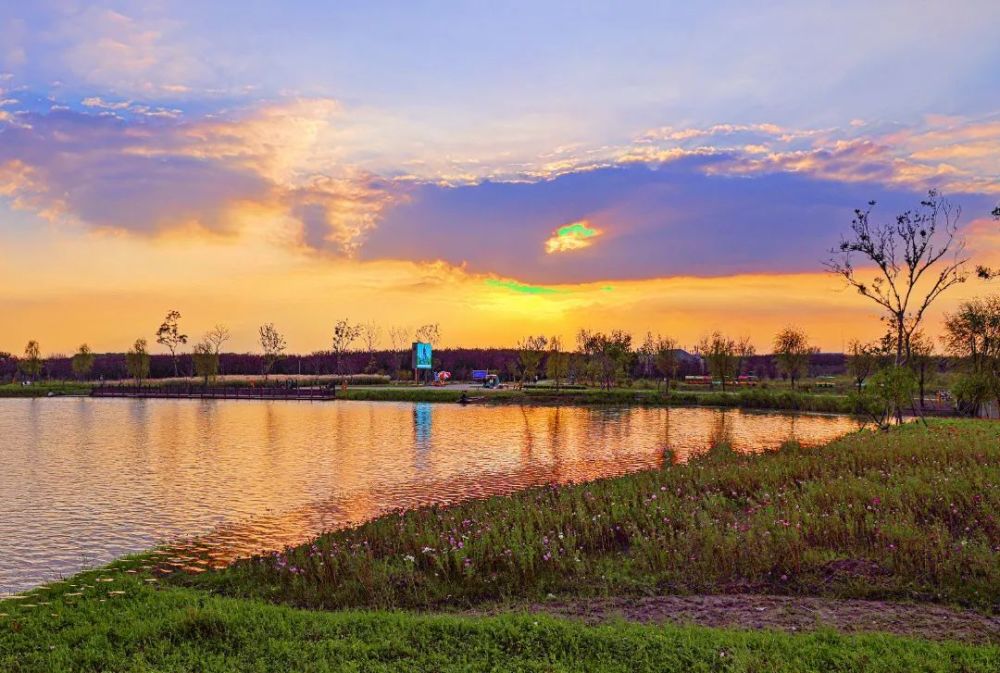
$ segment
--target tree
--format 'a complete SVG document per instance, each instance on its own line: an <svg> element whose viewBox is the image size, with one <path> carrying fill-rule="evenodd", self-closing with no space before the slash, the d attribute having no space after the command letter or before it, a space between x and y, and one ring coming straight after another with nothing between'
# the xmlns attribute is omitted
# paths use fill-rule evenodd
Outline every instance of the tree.
<svg viewBox="0 0 1000 673"><path fill-rule="evenodd" d="M267 323L259 327L259 340L263 353L263 358L262 362L264 375L266 380L277 361L283 357L287 345L285 340L281 334L277 331L273 323Z"/></svg>
<svg viewBox="0 0 1000 673"><path fill-rule="evenodd" d="M220 324L216 324L212 329L206 332L203 338L203 342L210 344L212 352L216 357L218 364L219 371L221 372L221 354L223 345L231 339L231 334L229 329L224 325Z"/></svg>
<svg viewBox="0 0 1000 673"><path fill-rule="evenodd" d="M656 363L656 344L652 332L648 331L642 344L636 351L636 355L640 376L645 379L650 379L653 375Z"/></svg>
<svg viewBox="0 0 1000 673"><path fill-rule="evenodd" d="M844 236L825 264L829 271L842 277L848 285L881 307L895 338L895 365L901 365L909 358L912 334L917 330L928 308L944 292L967 279L964 240L958 238L960 208L956 208L932 189L916 211L904 211L891 223L873 224L870 216L876 202L870 200L867 209L855 209L849 238ZM855 265L854 254L875 266L875 277L869 282Z"/></svg>
<svg viewBox="0 0 1000 673"><path fill-rule="evenodd" d="M394 375L398 376L402 368L404 355L410 343L410 336L411 332L410 328L403 326L392 326L388 331L394 366Z"/></svg>
<svg viewBox="0 0 1000 673"><path fill-rule="evenodd" d="M74 354L71 360L71 368L78 379L86 379L93 368L95 357L92 351L88 345L84 342L79 348L76 354Z"/></svg>
<svg viewBox="0 0 1000 673"><path fill-rule="evenodd" d="M592 377L598 380L602 388L611 389L625 376L632 354L631 344L632 338L630 334L620 330L614 330L608 334L581 329L577 337L579 353L587 359L587 367Z"/></svg>
<svg viewBox="0 0 1000 673"><path fill-rule="evenodd" d="M148 353L147 341L143 338L139 338L135 342L131 349L126 354L126 369L129 374L135 381L137 385L141 386L144 379L148 378L150 369L150 357Z"/></svg>
<svg viewBox="0 0 1000 673"><path fill-rule="evenodd" d="M736 348L735 352L736 358L735 376L738 377L743 373L746 362L755 355L755 348L752 344L749 337L742 337L736 344Z"/></svg>
<svg viewBox="0 0 1000 673"><path fill-rule="evenodd" d="M536 375L543 356L547 343L546 337L540 335L538 336L530 336L518 342L517 348L520 367L521 380L522 384L526 381L533 379Z"/></svg>
<svg viewBox="0 0 1000 673"><path fill-rule="evenodd" d="M337 373L344 374L342 364L345 355L349 352L351 344L357 339L361 332L361 325L351 325L347 319L342 319L335 324L332 337L332 350L335 356Z"/></svg>
<svg viewBox="0 0 1000 673"><path fill-rule="evenodd" d="M415 332L415 340L419 342L428 343L434 345L438 343L440 339L440 331L438 323L431 323L420 326Z"/></svg>
<svg viewBox="0 0 1000 673"><path fill-rule="evenodd" d="M179 321L181 314L175 310L170 310L167 314L163 322L155 334L157 343L167 348L171 355L174 367L174 377L179 376L179 365L177 352L181 345L187 344L188 336L180 332L179 327Z"/></svg>
<svg viewBox="0 0 1000 673"><path fill-rule="evenodd" d="M739 367L739 358L737 353L738 345L736 341L723 335L716 330L712 335L705 337L696 345L695 350L706 362L709 372L713 379L720 380L723 391L726 391L727 380L732 380L738 375Z"/></svg>
<svg viewBox="0 0 1000 673"><path fill-rule="evenodd" d="M861 392L865 381L876 371L879 361L879 351L876 345L863 343L857 340L852 340L849 345L848 350L847 368L856 385L857 393Z"/></svg>
<svg viewBox="0 0 1000 673"><path fill-rule="evenodd" d="M562 380L567 377L569 370L570 358L569 354L562 351L562 344L561 339L557 336L551 336L548 341L549 348L546 363L546 377L555 382L556 390L560 389Z"/></svg>
<svg viewBox="0 0 1000 673"><path fill-rule="evenodd" d="M366 352L369 356L369 361L366 367L366 372L373 373L377 370L377 366L375 354L381 337L382 330L374 321L370 321L359 326L360 336L365 346Z"/></svg>
<svg viewBox="0 0 1000 673"><path fill-rule="evenodd" d="M926 384L934 359L934 344L921 330L911 334L910 355L909 366L914 372L917 379L919 401L921 412L924 408L924 403Z"/></svg>
<svg viewBox="0 0 1000 673"><path fill-rule="evenodd" d="M807 372L810 356L819 350L808 345L808 336L802 331L790 326L780 331L775 337L773 347L776 361L779 371L788 376L792 388L796 388L796 382Z"/></svg>
<svg viewBox="0 0 1000 673"><path fill-rule="evenodd" d="M19 368L26 378L32 381L40 376L42 368L42 362L39 342L35 340L30 340L27 344L24 350L24 356L19 364Z"/></svg>
<svg viewBox="0 0 1000 673"><path fill-rule="evenodd" d="M977 273L979 277L987 280L991 280L1000 277L1000 268L996 269L992 269L981 265L977 267ZM993 209L991 213L994 220L1000 221L1000 204Z"/></svg>
<svg viewBox="0 0 1000 673"><path fill-rule="evenodd" d="M962 303L956 313L947 315L945 321L945 334L943 340L946 350L951 354L963 359L966 370L956 389L956 396L961 406L971 413L977 413L982 405L992 400L1000 401L1000 294L985 298L978 298Z"/></svg>
<svg viewBox="0 0 1000 673"><path fill-rule="evenodd" d="M916 413L917 411L913 404L913 398L917 390L916 378L910 367L894 366L883 367L870 378L869 383L862 391L854 394L854 407L859 413L867 414L880 429L888 429L894 417L900 423L900 410L906 408Z"/></svg>
<svg viewBox="0 0 1000 673"><path fill-rule="evenodd" d="M218 373L219 367L219 356L214 343L206 338L194 345L192 352L192 359L194 367L195 375L203 379L203 384L207 387L210 380L215 378Z"/></svg>
<svg viewBox="0 0 1000 673"><path fill-rule="evenodd" d="M677 342L673 338L661 336L658 336L655 343L655 351L656 367L660 372L668 381L668 390L670 386L669 382L677 378L678 365L677 348Z"/></svg>

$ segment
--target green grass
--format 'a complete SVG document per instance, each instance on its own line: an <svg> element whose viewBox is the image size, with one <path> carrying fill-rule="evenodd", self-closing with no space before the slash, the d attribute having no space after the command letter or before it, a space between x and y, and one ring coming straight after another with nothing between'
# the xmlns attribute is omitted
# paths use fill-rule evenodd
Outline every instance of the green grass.
<svg viewBox="0 0 1000 673"><path fill-rule="evenodd" d="M515 614L490 617L433 616L394 612L316 612L209 595L195 590L146 584L142 575L130 575L119 569L88 573L33 593L24 600L0 602L0 657L0 669L6 673L58 673L83 671L224 673L250 671L296 672L463 671L585 671L593 673L647 671L804 672L853 671L898 672L995 671L1000 664L1000 648L876 635L843 636L829 631L795 635L764 631L755 632L676 626L648 626L620 623L596 626L537 615Z"/></svg>
<svg viewBox="0 0 1000 673"><path fill-rule="evenodd" d="M839 597L909 599L956 603L989 611L1000 605L1000 424L974 421L940 421L927 428L915 423L888 433L860 432L814 450L788 444L781 451L749 457L721 447L687 464L580 485L534 489L514 495L474 501L446 509L430 508L391 515L349 530L335 532L285 552L240 562L223 571L206 573L190 580L197 586L232 595L321 608L462 607L485 601L519 602L557 595L595 595L752 592Z"/></svg>
<svg viewBox="0 0 1000 673"><path fill-rule="evenodd" d="M728 392L714 391L675 391L666 396L654 390L638 388L618 388L609 390L576 388L557 390L546 386L494 391L480 390L466 391L469 397L485 397L488 402L494 404L563 404L586 405L705 406L738 408L783 410L850 414L855 411L851 400L845 396L805 393L788 390L774 391L758 389ZM393 401L458 402L463 391L450 388L389 386L379 387L349 388L337 391L338 398L352 400Z"/></svg>
<svg viewBox="0 0 1000 673"><path fill-rule="evenodd" d="M19 384L0 384L0 398L19 397L46 397L52 395L89 395L93 384L82 382L42 381L29 386L23 386Z"/></svg>

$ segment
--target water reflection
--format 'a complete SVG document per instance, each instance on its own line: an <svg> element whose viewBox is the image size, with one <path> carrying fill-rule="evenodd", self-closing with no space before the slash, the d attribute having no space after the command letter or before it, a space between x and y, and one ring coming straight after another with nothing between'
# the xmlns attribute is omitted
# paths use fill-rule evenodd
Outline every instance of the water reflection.
<svg viewBox="0 0 1000 673"><path fill-rule="evenodd" d="M661 465L666 448L678 462L724 437L740 452L775 448L792 436L807 444L820 443L857 427L845 417L745 413L705 409L595 409L564 407L496 407L397 403L75 399L40 400L0 400L0 593L18 590L162 542L198 535L198 545L220 563L238 555L298 542L326 529L364 520L388 510L508 492L541 483L587 480Z"/></svg>

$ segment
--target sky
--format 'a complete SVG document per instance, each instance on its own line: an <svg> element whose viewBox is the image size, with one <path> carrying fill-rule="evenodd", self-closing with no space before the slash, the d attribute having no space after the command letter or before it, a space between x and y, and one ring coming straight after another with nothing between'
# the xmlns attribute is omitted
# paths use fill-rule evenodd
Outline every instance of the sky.
<svg viewBox="0 0 1000 673"><path fill-rule="evenodd" d="M442 346L509 346L528 334L560 335L570 345L578 328L663 333L687 347L714 330L748 337L764 352L780 327L798 325L825 351L841 351L849 339L879 336L878 311L823 268L822 262L848 228L854 209L875 199L875 218L888 221L936 188L961 209L962 234L974 263L1000 262L1000 226L988 216L1000 199L1000 6L995 2L711 2L235 2L44 0L0 3L0 350L19 353L28 339L38 339L45 354L70 353L83 341L98 351L122 351L138 337L150 338L168 309L182 312L181 327L195 339L218 322L230 326L233 350L254 351L258 325L273 321L296 353L329 348L333 325L340 318L390 327L441 323ZM972 279L946 296L927 318L930 331L963 299L997 290Z"/></svg>

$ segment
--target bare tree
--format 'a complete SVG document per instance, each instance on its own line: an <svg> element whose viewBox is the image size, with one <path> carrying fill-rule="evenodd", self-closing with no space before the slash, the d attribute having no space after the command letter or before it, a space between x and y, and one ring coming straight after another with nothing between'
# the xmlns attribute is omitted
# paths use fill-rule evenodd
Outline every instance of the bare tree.
<svg viewBox="0 0 1000 673"><path fill-rule="evenodd" d="M918 209L902 213L891 223L873 224L870 217L875 201L869 202L867 209L856 209L851 225L851 235L844 238L825 263L828 270L844 278L849 286L882 307L895 339L895 361L898 366L905 363L910 354L910 341L930 305L945 291L967 279L965 245L958 235L960 210L932 189ZM875 266L875 277L867 282L854 260L855 255Z"/></svg>
<svg viewBox="0 0 1000 673"><path fill-rule="evenodd" d="M259 339L263 354L263 373L266 380L269 375L275 363L282 358L287 345L285 340L281 334L277 331L273 323L267 323L259 327Z"/></svg>
<svg viewBox="0 0 1000 673"><path fill-rule="evenodd" d="M415 339L419 342L429 343L436 346L440 339L440 329L438 323L431 323L420 326L415 332Z"/></svg>
<svg viewBox="0 0 1000 673"><path fill-rule="evenodd" d="M220 324L216 324L213 328L206 332L203 338L203 342L208 343L215 358L216 364L221 373L221 353L223 345L231 339L231 334L229 329L224 325Z"/></svg>
<svg viewBox="0 0 1000 673"><path fill-rule="evenodd" d="M188 340L188 336L180 332L179 327L179 321L181 314L175 310L170 310L167 314L163 322L155 334L157 343L166 347L169 351L173 361L175 377L179 376L179 369L177 352L180 346L186 344Z"/></svg>
<svg viewBox="0 0 1000 673"><path fill-rule="evenodd" d="M370 373L374 373L377 367L375 353L381 339L382 329L373 320L358 326L361 339L365 346L366 353L369 355L369 361L366 367L366 372Z"/></svg>
<svg viewBox="0 0 1000 673"><path fill-rule="evenodd" d="M560 389L562 380L567 377L569 368L569 354L562 351L562 343L560 337L556 336L551 336L548 341L549 348L546 363L546 373L547 377L555 382L556 390Z"/></svg>
<svg viewBox="0 0 1000 673"><path fill-rule="evenodd" d="M398 376L401 370L405 352L410 343L411 328L403 326L393 326L389 328L388 333L393 356L394 368L394 375Z"/></svg>
<svg viewBox="0 0 1000 673"><path fill-rule="evenodd" d="M749 336L743 336L736 343L736 348L735 352L736 358L736 365L735 376L738 377L743 373L746 362L755 355L755 348L752 344Z"/></svg>

